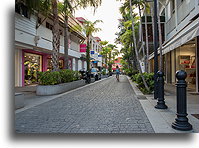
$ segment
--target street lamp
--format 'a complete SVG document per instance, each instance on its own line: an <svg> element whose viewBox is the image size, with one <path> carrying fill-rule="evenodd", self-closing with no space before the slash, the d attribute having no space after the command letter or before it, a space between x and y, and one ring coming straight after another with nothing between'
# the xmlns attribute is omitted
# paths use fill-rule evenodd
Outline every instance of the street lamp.
<svg viewBox="0 0 199 148"><path fill-rule="evenodd" d="M157 74L158 70L158 50L157 52L158 48L158 27L157 20L158 22L157 17L157 0L154 0L154 42L153 40L154 44L154 83L155 81L154 86L154 99L157 99L158 97L158 89L159 91L158 87L157 76L158 78Z"/></svg>

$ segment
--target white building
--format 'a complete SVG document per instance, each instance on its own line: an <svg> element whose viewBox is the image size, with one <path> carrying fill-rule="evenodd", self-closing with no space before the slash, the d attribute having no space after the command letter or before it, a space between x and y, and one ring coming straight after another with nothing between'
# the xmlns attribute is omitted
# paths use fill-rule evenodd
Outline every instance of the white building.
<svg viewBox="0 0 199 148"><path fill-rule="evenodd" d="M175 74L177 70L185 70L187 73L187 80L189 89L191 89L196 92L199 92L199 0L160 0L160 13L165 15L165 41L163 44L164 69L165 74L167 83L175 83L176 81ZM153 70L153 59L154 55L152 53L150 56L150 66L152 72Z"/></svg>
<svg viewBox="0 0 199 148"><path fill-rule="evenodd" d="M15 86L23 86L33 84L37 81L37 71L46 71L52 69L51 61L52 49L52 25L53 21L50 17L46 18L41 15L32 15L34 14L29 15L27 7L22 4L20 5L16 5L15 14L15 44L14 48L15 52ZM72 31L68 33L70 37L69 40L69 65L70 69L75 70L79 70L86 67L85 61L83 57L84 53L80 53L80 44L87 38L79 31ZM63 21L60 17L60 48L59 55L60 59L59 60L60 68L63 68L64 64L64 46L63 25ZM69 19L69 27L76 26L77 24L81 26L81 23L71 16Z"/></svg>
<svg viewBox="0 0 199 148"><path fill-rule="evenodd" d="M91 37L91 59L92 57L91 62L91 66L94 67L98 67L98 68L102 67L102 56L100 54L102 48L99 42L102 40L98 37Z"/></svg>
<svg viewBox="0 0 199 148"><path fill-rule="evenodd" d="M100 53L102 49L102 46L100 44L101 39L99 37L95 37L91 36L90 39L90 48L91 46L90 53L91 63L91 67L95 67L101 69L103 65L102 56L101 57ZM85 53L86 51L86 40L85 43L81 45L82 49L82 51L81 49L82 53ZM85 19L81 17L77 17L76 19L83 25L85 20Z"/></svg>

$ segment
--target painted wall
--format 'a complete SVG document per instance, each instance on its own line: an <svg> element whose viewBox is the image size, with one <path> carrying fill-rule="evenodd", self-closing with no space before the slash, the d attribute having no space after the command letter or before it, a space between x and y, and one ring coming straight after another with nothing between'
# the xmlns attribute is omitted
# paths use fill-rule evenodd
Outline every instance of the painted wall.
<svg viewBox="0 0 199 148"><path fill-rule="evenodd" d="M74 57L72 60L72 70L75 71L76 65L76 61Z"/></svg>
<svg viewBox="0 0 199 148"><path fill-rule="evenodd" d="M20 86L22 86L22 51L18 49L16 49L15 52L15 87Z"/></svg>
<svg viewBox="0 0 199 148"><path fill-rule="evenodd" d="M171 53L171 66L172 64L171 70L171 74L172 72L171 77L171 82L174 83L176 82L175 74L176 72L175 63L176 65L176 59L175 50L172 50Z"/></svg>
<svg viewBox="0 0 199 148"><path fill-rule="evenodd" d="M80 60L78 60L78 71L82 69L82 61Z"/></svg>
<svg viewBox="0 0 199 148"><path fill-rule="evenodd" d="M88 62L84 61L84 67L86 71L87 69L87 63Z"/></svg>

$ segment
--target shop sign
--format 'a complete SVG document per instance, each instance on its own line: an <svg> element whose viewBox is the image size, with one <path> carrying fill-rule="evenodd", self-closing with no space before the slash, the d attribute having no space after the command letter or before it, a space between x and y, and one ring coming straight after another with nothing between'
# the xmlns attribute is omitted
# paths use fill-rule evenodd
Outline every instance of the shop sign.
<svg viewBox="0 0 199 148"><path fill-rule="evenodd" d="M80 52L86 52L86 44L80 44Z"/></svg>

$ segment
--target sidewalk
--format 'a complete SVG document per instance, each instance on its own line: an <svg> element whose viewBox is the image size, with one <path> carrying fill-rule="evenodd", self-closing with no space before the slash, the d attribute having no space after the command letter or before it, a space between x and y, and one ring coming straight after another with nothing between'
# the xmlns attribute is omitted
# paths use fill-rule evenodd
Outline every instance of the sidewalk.
<svg viewBox="0 0 199 148"><path fill-rule="evenodd" d="M154 100L153 95L145 95L137 88L136 83L132 82L128 77L130 83L142 105L148 118L151 123L153 128L155 131L155 133L199 133L199 119L198 119L191 114L199 114L199 96L197 95L193 95L189 93L187 93L187 110L189 122L193 125L193 130L189 131L182 131L176 130L171 127L171 124L175 121L176 115L176 95L175 93L176 89L174 85L169 84L165 84L165 102L168 107L168 109L164 110L156 109L153 107L157 104L157 100Z"/></svg>

